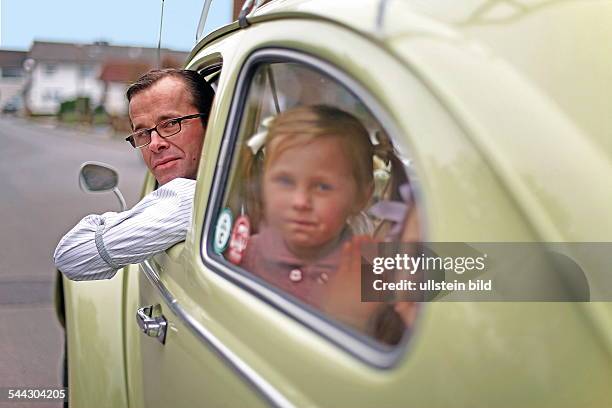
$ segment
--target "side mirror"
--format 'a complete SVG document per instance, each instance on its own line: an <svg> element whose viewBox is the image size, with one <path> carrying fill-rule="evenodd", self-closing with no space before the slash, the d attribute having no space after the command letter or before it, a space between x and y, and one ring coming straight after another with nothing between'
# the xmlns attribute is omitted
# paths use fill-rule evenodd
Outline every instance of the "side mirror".
<svg viewBox="0 0 612 408"><path fill-rule="evenodd" d="M82 190L86 192L97 192L112 191L118 184L118 174L116 170L110 166L104 163L92 162L85 162L81 167L79 174L79 185Z"/></svg>
<svg viewBox="0 0 612 408"><path fill-rule="evenodd" d="M126 204L123 196L118 188L118 173L114 168L107 164L99 162L86 162L83 163L79 172L79 187L86 192L101 192L112 191L116 195L120 202L122 211L126 210Z"/></svg>

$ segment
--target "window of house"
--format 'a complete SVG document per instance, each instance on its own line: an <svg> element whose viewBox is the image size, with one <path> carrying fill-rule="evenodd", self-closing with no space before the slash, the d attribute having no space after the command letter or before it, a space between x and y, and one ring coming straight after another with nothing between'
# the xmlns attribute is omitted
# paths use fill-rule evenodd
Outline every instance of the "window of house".
<svg viewBox="0 0 612 408"><path fill-rule="evenodd" d="M18 78L23 76L23 69L20 67L2 67L1 70L3 79L4 78Z"/></svg>
<svg viewBox="0 0 612 408"><path fill-rule="evenodd" d="M411 193L410 158L398 150L386 130L382 119L372 113L366 104L338 79L304 62L261 62L249 74L245 95L236 114L237 123L231 144L231 159L226 166L223 189L210 228L209 249L213 257L265 288L343 327L387 345L397 345L414 321L417 307L414 302L361 302L361 282L358 244L419 238L416 204Z"/></svg>
<svg viewBox="0 0 612 408"><path fill-rule="evenodd" d="M62 93L60 89L52 88L48 88L50 89L45 89L42 94L42 100L46 102L61 102L63 99Z"/></svg>
<svg viewBox="0 0 612 408"><path fill-rule="evenodd" d="M88 78L93 76L94 72L94 67L91 65L80 65L79 68L79 76L82 78Z"/></svg>
<svg viewBox="0 0 612 408"><path fill-rule="evenodd" d="M44 73L47 75L54 75L57 71L58 67L57 64L45 64L44 67Z"/></svg>

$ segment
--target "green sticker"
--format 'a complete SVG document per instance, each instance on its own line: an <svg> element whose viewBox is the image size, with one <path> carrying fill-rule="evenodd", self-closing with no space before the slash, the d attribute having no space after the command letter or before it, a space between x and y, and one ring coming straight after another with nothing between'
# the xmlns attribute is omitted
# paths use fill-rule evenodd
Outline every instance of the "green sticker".
<svg viewBox="0 0 612 408"><path fill-rule="evenodd" d="M215 228L213 242L213 246L215 253L220 254L224 252L228 245L231 235L231 230L233 222L233 217L230 208L224 208L221 212L217 220Z"/></svg>

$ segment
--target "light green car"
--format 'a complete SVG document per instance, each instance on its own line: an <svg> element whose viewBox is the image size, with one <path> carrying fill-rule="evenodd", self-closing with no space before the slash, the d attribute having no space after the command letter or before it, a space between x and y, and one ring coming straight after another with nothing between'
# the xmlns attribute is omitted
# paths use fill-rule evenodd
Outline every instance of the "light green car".
<svg viewBox="0 0 612 408"><path fill-rule="evenodd" d="M266 119L294 106L324 104L353 113L381 145L386 139L397 153L413 188L411 201L418 212L402 225L402 236L442 242L612 242L612 1L598 0L487 0L274 0L261 5L248 1L238 21L206 33L205 12L198 40L185 66L202 73L216 88L199 170L192 226L185 241L139 265L131 265L108 281L82 282L63 281L63 304L58 313L65 319L70 403L74 407L380 407L547 407L612 407L612 306L605 302L429 302L412 308L397 339L385 340L370 331L362 318L339 310L337 304L308 304L276 284L257 277L229 261L228 251L241 242L226 240L235 219L249 210L239 191L245 180L240 167L253 136L265 130ZM383 159L376 166L377 199L383 202L391 171ZM143 188L143 195L156 188L150 173Z"/></svg>

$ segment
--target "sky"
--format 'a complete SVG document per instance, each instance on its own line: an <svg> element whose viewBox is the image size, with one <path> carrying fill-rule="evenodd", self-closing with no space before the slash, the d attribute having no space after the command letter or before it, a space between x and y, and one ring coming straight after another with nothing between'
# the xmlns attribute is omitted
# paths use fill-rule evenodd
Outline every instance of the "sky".
<svg viewBox="0 0 612 408"><path fill-rule="evenodd" d="M158 42L161 5L161 0L0 0L0 48L28 50L33 40L43 40L84 43L104 40L116 45L127 45L156 47ZM162 39L162 47L185 51L189 51L195 43L195 35L204 0L164 0L164 17ZM232 0L215 0L210 17L219 21L230 17Z"/></svg>

